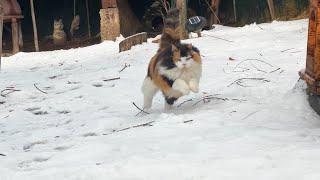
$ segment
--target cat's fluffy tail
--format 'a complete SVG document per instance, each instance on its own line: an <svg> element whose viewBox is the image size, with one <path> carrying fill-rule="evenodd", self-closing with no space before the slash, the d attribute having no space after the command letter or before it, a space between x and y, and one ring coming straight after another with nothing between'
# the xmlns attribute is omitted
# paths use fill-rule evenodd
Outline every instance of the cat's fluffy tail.
<svg viewBox="0 0 320 180"><path fill-rule="evenodd" d="M165 49L166 48L171 46L171 44L178 45L176 44L180 44L181 34L180 27L179 29L180 19L179 21L180 18L179 13L180 15L180 10L176 8L174 8L169 10L167 16L165 20L164 26L161 37L160 42L160 46L158 52L159 52Z"/></svg>

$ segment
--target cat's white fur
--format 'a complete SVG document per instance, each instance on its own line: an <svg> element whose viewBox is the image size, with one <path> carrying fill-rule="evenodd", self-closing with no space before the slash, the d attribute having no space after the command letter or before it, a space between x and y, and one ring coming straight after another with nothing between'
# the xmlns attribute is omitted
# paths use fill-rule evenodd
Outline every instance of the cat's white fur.
<svg viewBox="0 0 320 180"><path fill-rule="evenodd" d="M167 68L163 67L159 67L159 73L165 76L169 79L174 80L172 87L172 91L169 93L169 97L174 97L178 98L184 95L188 95L191 91L197 93L199 90L199 82L201 77L202 71L202 65L194 61L190 56L186 58L181 58L181 61L178 61L175 63L177 67L168 70ZM147 109L151 108L154 95L159 91L158 87L157 87L148 76L144 81L142 87L142 91L144 95L144 108ZM170 105L165 102L165 109L171 109L173 105Z"/></svg>

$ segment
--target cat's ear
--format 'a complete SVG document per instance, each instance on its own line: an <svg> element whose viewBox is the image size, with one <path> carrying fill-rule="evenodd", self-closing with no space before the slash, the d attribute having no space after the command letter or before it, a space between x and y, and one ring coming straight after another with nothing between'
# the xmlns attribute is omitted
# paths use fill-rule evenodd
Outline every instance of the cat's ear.
<svg viewBox="0 0 320 180"><path fill-rule="evenodd" d="M171 50L173 51L171 52L175 52L179 50L178 49L175 45L172 44Z"/></svg>
<svg viewBox="0 0 320 180"><path fill-rule="evenodd" d="M60 19L59 22L62 23L62 19Z"/></svg>

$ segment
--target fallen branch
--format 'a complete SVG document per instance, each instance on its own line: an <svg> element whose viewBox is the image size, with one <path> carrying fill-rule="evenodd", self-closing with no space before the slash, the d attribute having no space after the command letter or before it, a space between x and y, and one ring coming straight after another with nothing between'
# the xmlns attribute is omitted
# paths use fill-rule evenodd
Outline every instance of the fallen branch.
<svg viewBox="0 0 320 180"><path fill-rule="evenodd" d="M177 107L180 107L181 106L187 102L193 101L193 99L188 99L190 100L187 100L178 105Z"/></svg>
<svg viewBox="0 0 320 180"><path fill-rule="evenodd" d="M0 156L7 156L4 154L0 153Z"/></svg>
<svg viewBox="0 0 320 180"><path fill-rule="evenodd" d="M290 48L288 49L283 50L280 52L285 52L296 48Z"/></svg>
<svg viewBox="0 0 320 180"><path fill-rule="evenodd" d="M281 69L279 68L276 69L268 73L272 73L277 71Z"/></svg>
<svg viewBox="0 0 320 180"><path fill-rule="evenodd" d="M218 37L210 35L205 35L208 36L218 39L223 40L229 42L235 42L230 40L229 40Z"/></svg>
<svg viewBox="0 0 320 180"><path fill-rule="evenodd" d="M193 122L193 120L187 120L185 121L182 122L185 123Z"/></svg>
<svg viewBox="0 0 320 180"><path fill-rule="evenodd" d="M118 130L115 130L110 133L106 134L102 134L104 135L108 135L123 131L135 128L149 126L154 126L151 124L155 122L156 121L152 121L145 123L141 124L128 127Z"/></svg>
<svg viewBox="0 0 320 180"><path fill-rule="evenodd" d="M41 92L45 94L49 94L47 92L43 91L36 86L36 84L34 84L35 88Z"/></svg>
<svg viewBox="0 0 320 180"><path fill-rule="evenodd" d="M1 94L2 97L7 97L5 96L14 92L20 91L22 90L12 89L6 89L2 90L0 94ZM8 91L8 92L7 93L7 91ZM5 92L6 92L6 93L5 94Z"/></svg>
<svg viewBox="0 0 320 180"><path fill-rule="evenodd" d="M267 72L260 69L256 67L253 63L249 61L252 66L258 71L262 72L267 73Z"/></svg>
<svg viewBox="0 0 320 180"><path fill-rule="evenodd" d="M119 71L119 73L123 71L128 67L130 67L130 63L128 66L125 62L125 66Z"/></svg>
<svg viewBox="0 0 320 180"><path fill-rule="evenodd" d="M69 80L67 84L78 84L82 82L71 82Z"/></svg>
<svg viewBox="0 0 320 180"><path fill-rule="evenodd" d="M238 82L241 82L243 80L253 80L264 81L269 82L269 80L267 80L264 78L242 78L238 79L233 82L226 87L229 87L234 84L238 84L239 86ZM249 87L248 85L247 87Z"/></svg>
<svg viewBox="0 0 320 180"><path fill-rule="evenodd" d="M139 114L143 112L143 113L147 114L151 114L147 112L140 108L133 102L132 103L136 108L140 110L140 112L139 113L135 115L135 117L139 115Z"/></svg>
<svg viewBox="0 0 320 180"><path fill-rule="evenodd" d="M121 77L117 77L117 78L106 79L102 81L106 81L104 82L108 81L119 80L120 78Z"/></svg>

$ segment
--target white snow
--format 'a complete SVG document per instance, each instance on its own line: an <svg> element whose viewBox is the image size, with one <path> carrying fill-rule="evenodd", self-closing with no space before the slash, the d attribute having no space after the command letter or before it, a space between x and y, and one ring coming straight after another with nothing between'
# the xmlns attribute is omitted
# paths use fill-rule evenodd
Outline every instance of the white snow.
<svg viewBox="0 0 320 180"><path fill-rule="evenodd" d="M156 52L158 45L148 42L134 47L129 51L118 53L118 42L107 42L84 48L35 53L20 53L3 59L2 70L0 74L0 90L13 88L22 91L13 92L0 99L0 125L0 153L7 155L0 157L0 180L7 180L65 180L161 180L168 179L201 180L230 180L238 179L255 180L318 180L320 176L320 118L309 106L305 92L306 83L299 81L298 71L305 67L307 36L307 20L285 22L275 22L268 24L254 24L239 28L217 26L214 30L202 32L204 37L185 40L199 48L203 57L203 76L200 83L200 93L184 97L177 102L173 110L165 111L163 98L160 93L155 98L151 114L141 114L135 117L139 110L134 107L132 101L141 107L143 102L140 88L146 73L149 60ZM201 100L204 95L213 95L226 100L212 99L205 103ZM265 78L258 80L245 79L239 83L231 84L239 78ZM153 121L152 125L120 130L145 123ZM112 81L103 80L117 77L121 79ZM193 100L176 107L181 103L189 99ZM126 64L131 66L119 72ZM41 90L48 94L38 91L34 84ZM231 62L230 57L236 59Z"/></svg>

